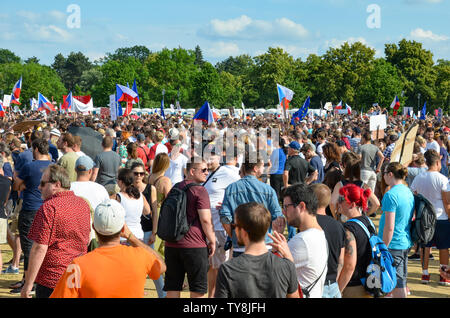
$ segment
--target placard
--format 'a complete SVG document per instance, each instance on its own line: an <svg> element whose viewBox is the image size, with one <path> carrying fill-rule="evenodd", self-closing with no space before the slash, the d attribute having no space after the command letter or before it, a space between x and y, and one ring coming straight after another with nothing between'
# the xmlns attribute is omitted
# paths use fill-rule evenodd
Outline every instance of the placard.
<svg viewBox="0 0 450 318"><path fill-rule="evenodd" d="M415 124L414 126L410 128L407 132L403 133L396 143L393 152L392 151L390 162L400 162L404 167L408 167L412 160L414 145L419 125ZM401 151L403 147L403 152ZM406 136L406 141L405 139Z"/></svg>
<svg viewBox="0 0 450 318"><path fill-rule="evenodd" d="M110 114L112 122L117 120L117 101L116 103L115 95L110 95Z"/></svg>
<svg viewBox="0 0 450 318"><path fill-rule="evenodd" d="M370 131L376 131L377 129L384 130L387 126L386 119L386 115L376 115L370 117Z"/></svg>

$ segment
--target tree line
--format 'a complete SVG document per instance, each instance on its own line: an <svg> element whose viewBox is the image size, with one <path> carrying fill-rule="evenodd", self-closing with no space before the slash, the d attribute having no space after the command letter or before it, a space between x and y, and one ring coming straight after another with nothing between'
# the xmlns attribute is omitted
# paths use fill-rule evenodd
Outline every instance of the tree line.
<svg viewBox="0 0 450 318"><path fill-rule="evenodd" d="M402 106L414 107L417 112L426 100L428 112L440 107L448 113L450 106L450 61L441 59L434 62L432 53L422 47L422 43L404 39L397 43L385 44L385 58L375 58L375 50L359 42L351 44L345 43L337 48L329 48L322 56L311 54L304 61L289 54L281 48L269 47L266 53L254 57L243 55L228 58L214 65L204 60L201 48L197 46L193 50L180 47L153 52L143 45L118 49L113 53L108 53L101 60L91 61L82 52L72 52L66 57L61 54L56 55L52 66L41 65L36 56L23 60L14 53L6 49L0 49L0 90L8 94L17 80L23 75L21 99L22 105L29 107L29 99L35 97L38 91L49 98L53 98L59 105L63 96L72 91L74 95L92 95L96 107L105 107L109 102L109 95L115 93L115 84L131 85L136 78L142 108L159 107L162 99L162 90L165 90L165 105L174 104L179 99L182 108L198 108L207 100L217 108L241 107L242 102L249 108L274 108L278 102L276 83L291 89L296 93L291 104L293 108L301 107L307 96L311 96L311 108L318 108L330 101L335 104L342 100L357 110L367 110L375 103L388 108L396 94Z"/></svg>

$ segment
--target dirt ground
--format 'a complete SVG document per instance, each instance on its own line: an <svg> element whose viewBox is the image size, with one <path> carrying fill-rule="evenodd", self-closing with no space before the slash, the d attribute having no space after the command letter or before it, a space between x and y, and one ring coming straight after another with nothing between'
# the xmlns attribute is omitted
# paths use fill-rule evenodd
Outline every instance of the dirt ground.
<svg viewBox="0 0 450 318"><path fill-rule="evenodd" d="M439 270L438 251L435 249L431 249L435 259L430 261L429 271L431 276L430 282L427 286L421 283L421 273L422 275L420 261L408 261L408 286L411 292L410 298L450 298L450 286L439 286ZM21 295L14 295L9 293L10 289L7 287L11 284L21 279L23 267L21 263L21 275L0 275L0 298L17 298ZM156 298L157 296L156 290L152 280L148 279L145 289L145 298ZM11 259L12 253L8 245L0 245L1 251L3 258L3 262L7 262ZM189 298L189 293L187 289L182 292L182 298ZM375 225L378 226L379 216L374 221Z"/></svg>

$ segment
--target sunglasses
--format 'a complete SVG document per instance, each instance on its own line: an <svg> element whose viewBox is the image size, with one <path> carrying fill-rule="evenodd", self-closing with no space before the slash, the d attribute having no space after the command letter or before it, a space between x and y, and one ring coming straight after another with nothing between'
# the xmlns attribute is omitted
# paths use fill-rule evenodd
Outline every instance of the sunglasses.
<svg viewBox="0 0 450 318"><path fill-rule="evenodd" d="M134 172L134 175L137 176L145 176L145 172Z"/></svg>
<svg viewBox="0 0 450 318"><path fill-rule="evenodd" d="M209 169L205 168L200 170L202 171L200 172L205 173L209 171L207 170Z"/></svg>

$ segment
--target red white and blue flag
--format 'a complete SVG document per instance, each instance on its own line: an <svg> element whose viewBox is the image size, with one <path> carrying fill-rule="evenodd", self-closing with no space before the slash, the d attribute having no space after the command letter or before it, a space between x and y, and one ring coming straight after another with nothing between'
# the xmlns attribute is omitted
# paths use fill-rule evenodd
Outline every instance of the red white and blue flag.
<svg viewBox="0 0 450 318"><path fill-rule="evenodd" d="M9 103L14 104L21 105L21 103L19 102L22 85L22 76L15 85L13 89L11 97L11 102Z"/></svg>
<svg viewBox="0 0 450 318"><path fill-rule="evenodd" d="M73 105L73 96L71 91L68 96L64 99L64 103L61 108L67 110L68 110L72 109Z"/></svg>
<svg viewBox="0 0 450 318"><path fill-rule="evenodd" d="M343 108L342 99L337 106L335 108L335 113L338 114L349 114L349 116L352 112L352 108L347 104L345 104L345 108Z"/></svg>
<svg viewBox="0 0 450 318"><path fill-rule="evenodd" d="M126 87L122 85L117 84L116 86L117 102L126 102L127 104L126 110L123 116L127 116L130 115L132 108L132 103L134 102L138 102L139 98L137 93L128 87Z"/></svg>
<svg viewBox="0 0 450 318"><path fill-rule="evenodd" d="M214 122L214 118L213 113L208 102L206 101L204 105L200 108L198 112L194 115L193 120L201 120L205 122L209 125L213 123Z"/></svg>
<svg viewBox="0 0 450 318"><path fill-rule="evenodd" d="M3 106L3 104L0 100L0 117L5 117L5 112Z"/></svg>
<svg viewBox="0 0 450 318"><path fill-rule="evenodd" d="M400 107L400 103L398 97L399 96L395 96L395 97L390 107L394 109L393 115L396 116Z"/></svg>
<svg viewBox="0 0 450 318"><path fill-rule="evenodd" d="M279 98L279 102L282 108L286 110L290 109L289 108L289 104L292 100L295 93L291 90L290 89L278 84L277 85L278 94Z"/></svg>
<svg viewBox="0 0 450 318"><path fill-rule="evenodd" d="M57 111L56 110L53 104L44 96L39 92L38 95L38 111L46 111L47 115L48 114L53 111Z"/></svg>

